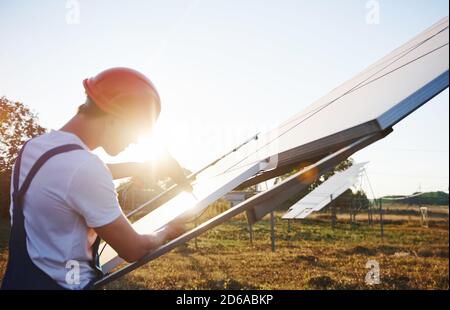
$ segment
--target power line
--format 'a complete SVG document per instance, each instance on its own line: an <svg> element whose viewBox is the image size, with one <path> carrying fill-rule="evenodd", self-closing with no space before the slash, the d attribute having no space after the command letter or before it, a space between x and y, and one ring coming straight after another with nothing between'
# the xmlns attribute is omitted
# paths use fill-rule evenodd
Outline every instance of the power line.
<svg viewBox="0 0 450 310"><path fill-rule="evenodd" d="M427 175L412 175L395 173L385 172L371 172L372 175L394 176L398 177L417 178L425 178L444 179L449 179L449 178L448 174L447 176Z"/></svg>
<svg viewBox="0 0 450 310"><path fill-rule="evenodd" d="M387 152L385 151L393 152L391 151L406 152L422 152L439 153L449 153L449 151L447 148L446 150L442 149L443 150L435 149L436 150L430 149L416 149L398 148L391 148L387 149L376 149L371 151Z"/></svg>

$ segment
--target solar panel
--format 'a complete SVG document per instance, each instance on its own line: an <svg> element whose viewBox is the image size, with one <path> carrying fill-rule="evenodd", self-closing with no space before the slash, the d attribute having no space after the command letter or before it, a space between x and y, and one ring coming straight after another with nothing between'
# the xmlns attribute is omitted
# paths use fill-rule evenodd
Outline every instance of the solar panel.
<svg viewBox="0 0 450 310"><path fill-rule="evenodd" d="M316 188L292 206L289 209L287 213L283 215L282 219L302 219L307 217L313 212L319 211L330 203L330 202L338 197L355 184L359 177L360 177L366 163L361 163L353 165L344 171L338 172Z"/></svg>

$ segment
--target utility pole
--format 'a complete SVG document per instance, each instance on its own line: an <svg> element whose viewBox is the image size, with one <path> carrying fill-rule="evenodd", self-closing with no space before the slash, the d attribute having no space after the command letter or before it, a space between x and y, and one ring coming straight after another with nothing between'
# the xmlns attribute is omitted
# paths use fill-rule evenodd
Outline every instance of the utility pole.
<svg viewBox="0 0 450 310"><path fill-rule="evenodd" d="M130 190L131 192L131 208L132 210L135 209L135 190L134 186L131 186Z"/></svg>
<svg viewBox="0 0 450 310"><path fill-rule="evenodd" d="M275 252L275 226L274 222L275 222L274 216L274 212L272 211L270 214L270 218L271 236L271 246L272 252Z"/></svg>
<svg viewBox="0 0 450 310"><path fill-rule="evenodd" d="M350 201L349 214L349 219L351 225L352 222L352 213L354 201L354 200L353 196Z"/></svg>
<svg viewBox="0 0 450 310"><path fill-rule="evenodd" d="M351 229L353 230L355 227L355 223L356 219L355 218L356 210L356 206L358 202L357 198L352 200L351 211L350 215L351 219Z"/></svg>
<svg viewBox="0 0 450 310"><path fill-rule="evenodd" d="M249 235L250 241L250 245L253 246L253 233L252 224L249 223L248 225L249 229Z"/></svg>
<svg viewBox="0 0 450 310"><path fill-rule="evenodd" d="M334 230L336 226L336 213L335 204L333 200L333 196L331 193L330 197L331 203L332 221L332 229Z"/></svg>
<svg viewBox="0 0 450 310"><path fill-rule="evenodd" d="M384 237L383 216L382 199L381 197L379 200L379 207L380 223L380 228L381 240L384 241Z"/></svg>
<svg viewBox="0 0 450 310"><path fill-rule="evenodd" d="M195 249L196 251L198 250L198 246L197 237L195 237L194 240ZM197 217L194 222L195 227L197 227L198 223L197 222Z"/></svg>

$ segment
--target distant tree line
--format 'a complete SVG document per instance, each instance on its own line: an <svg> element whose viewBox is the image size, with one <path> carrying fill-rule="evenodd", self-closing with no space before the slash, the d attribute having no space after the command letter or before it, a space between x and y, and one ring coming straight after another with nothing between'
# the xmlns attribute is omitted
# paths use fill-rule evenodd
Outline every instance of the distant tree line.
<svg viewBox="0 0 450 310"><path fill-rule="evenodd" d="M398 200L403 196L386 196L382 198L383 203L402 203L410 205L449 205L449 194L442 191L437 191L435 192L428 192L421 195ZM392 198L397 199L392 201ZM412 195L417 194L416 192Z"/></svg>

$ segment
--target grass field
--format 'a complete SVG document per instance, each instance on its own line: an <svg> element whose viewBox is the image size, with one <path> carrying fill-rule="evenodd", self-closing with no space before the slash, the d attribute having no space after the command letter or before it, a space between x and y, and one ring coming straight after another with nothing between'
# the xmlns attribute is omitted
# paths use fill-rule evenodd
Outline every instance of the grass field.
<svg viewBox="0 0 450 310"><path fill-rule="evenodd" d="M448 206L435 208L428 228L421 227L418 216L413 213L391 214L395 208L386 214L384 229L384 241L380 237L380 226L375 222L371 228L367 223L367 214L358 216L358 223L354 227L347 223L348 216L341 214L336 229L332 230L329 220L323 215L291 224L291 232L287 232L287 222L280 219L282 213L276 214L276 252L271 252L270 233L270 226L267 218L253 226L254 238L253 245L250 245L246 221L244 216L239 216L199 237L197 241L197 250L193 241L151 262L119 280L108 285L106 289L449 289L449 253ZM365 284L365 275L370 270L365 267L368 260L376 260L380 267L380 284L370 285ZM0 275L3 274L7 253L6 243L7 237L7 226L3 222L0 226ZM401 211L411 207L396 206ZM442 213L447 216L436 215Z"/></svg>

